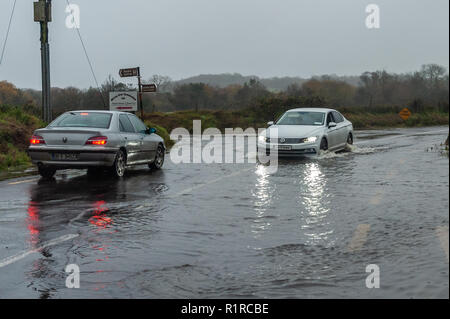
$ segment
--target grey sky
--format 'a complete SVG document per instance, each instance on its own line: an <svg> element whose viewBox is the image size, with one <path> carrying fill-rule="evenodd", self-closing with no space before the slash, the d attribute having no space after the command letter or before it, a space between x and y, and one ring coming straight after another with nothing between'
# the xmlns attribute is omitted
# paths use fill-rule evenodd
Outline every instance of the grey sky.
<svg viewBox="0 0 450 319"><path fill-rule="evenodd" d="M238 73L263 77L280 76L297 76L306 77L319 74L357 75L367 70L385 69L394 72L416 71L423 63L436 63L449 67L449 0L443 0L341 0L115 0L70 0L81 7L81 30L99 82L103 82L109 73L116 77L119 68L141 65L144 77L154 74L168 75L174 79L207 73ZM39 25L33 21L33 0L18 0L4 62L0 67L0 80L7 80L19 87L41 88L40 65ZM50 26L52 86L64 87L71 85L83 88L95 85L75 30L65 28L65 0L53 0L53 21ZM371 3L379 4L381 12L381 29L367 29L365 25L366 14L365 7ZM0 0L0 45L3 44L13 0Z"/></svg>

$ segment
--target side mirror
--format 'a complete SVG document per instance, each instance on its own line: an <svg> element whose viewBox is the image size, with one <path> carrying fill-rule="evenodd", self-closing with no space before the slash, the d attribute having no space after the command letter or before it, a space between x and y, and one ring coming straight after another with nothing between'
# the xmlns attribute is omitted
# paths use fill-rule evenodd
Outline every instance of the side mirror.
<svg viewBox="0 0 450 319"><path fill-rule="evenodd" d="M337 126L338 125L334 122L330 122L328 125L328 128L332 128Z"/></svg>
<svg viewBox="0 0 450 319"><path fill-rule="evenodd" d="M146 133L147 134L149 135L157 132L158 131L154 128L147 128Z"/></svg>
<svg viewBox="0 0 450 319"><path fill-rule="evenodd" d="M271 126L275 124L274 123L273 121L269 121L268 123L267 121L267 125Z"/></svg>

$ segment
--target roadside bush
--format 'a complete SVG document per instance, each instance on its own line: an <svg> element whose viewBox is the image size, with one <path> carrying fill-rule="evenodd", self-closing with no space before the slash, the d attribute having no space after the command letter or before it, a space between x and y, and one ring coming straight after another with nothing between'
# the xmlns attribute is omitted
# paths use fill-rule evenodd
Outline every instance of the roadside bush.
<svg viewBox="0 0 450 319"><path fill-rule="evenodd" d="M26 108L12 106L0 105L0 170L17 166L29 165L30 161L26 151L29 143L29 139L35 129L44 126L44 123L37 117L32 114L27 112Z"/></svg>

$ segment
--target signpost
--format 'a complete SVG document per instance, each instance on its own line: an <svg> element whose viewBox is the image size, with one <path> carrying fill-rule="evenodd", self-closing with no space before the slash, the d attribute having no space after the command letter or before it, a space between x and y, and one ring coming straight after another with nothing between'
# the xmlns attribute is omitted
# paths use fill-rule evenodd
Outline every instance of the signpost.
<svg viewBox="0 0 450 319"><path fill-rule="evenodd" d="M136 68L132 68L120 69L119 72L120 77L132 77L136 76L138 79L138 91L139 97L138 99L139 107L141 115L141 119L143 120L144 114L142 100L142 93L155 92L157 91L157 86L154 84L144 84L143 86L141 82L140 67L134 67ZM116 92L111 92L114 93L118 93Z"/></svg>
<svg viewBox="0 0 450 319"><path fill-rule="evenodd" d="M111 92L109 93L110 101L110 110L113 111L127 111L134 112L138 110L137 95L138 92L134 91L126 91L122 92Z"/></svg>
<svg viewBox="0 0 450 319"><path fill-rule="evenodd" d="M399 113L399 116L405 121L410 117L412 113L410 111L408 108L406 108L402 109Z"/></svg>
<svg viewBox="0 0 450 319"><path fill-rule="evenodd" d="M143 84L142 87L142 92L149 93L156 92L157 90L157 88L156 84Z"/></svg>
<svg viewBox="0 0 450 319"><path fill-rule="evenodd" d="M138 67L134 68L120 69L119 73L120 77L129 77L140 76L140 69L141 68Z"/></svg>

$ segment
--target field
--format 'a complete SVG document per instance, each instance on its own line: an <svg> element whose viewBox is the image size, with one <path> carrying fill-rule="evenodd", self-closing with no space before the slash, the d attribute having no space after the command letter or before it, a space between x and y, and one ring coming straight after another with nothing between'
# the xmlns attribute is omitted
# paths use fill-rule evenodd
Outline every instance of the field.
<svg viewBox="0 0 450 319"><path fill-rule="evenodd" d="M192 132L192 120L202 120L202 129L216 127L222 131L226 128L234 128L239 127L245 129L250 127L259 128L265 128L267 121L274 120L264 112L259 112L253 109L247 109L238 111L219 111L201 110L197 112L191 111L180 111L168 113L155 112L145 114L145 123L150 127L156 128L159 135L163 137L168 148L174 144L169 135L174 128L183 127ZM45 125L36 114L36 108L30 107L0 106L0 171L4 173L9 171L30 167L30 162L26 150L30 136L34 130ZM341 111L354 125L354 129L375 129L395 127L412 127L442 125L449 125L449 113L427 112L413 114L407 121L403 121L396 113L383 110L374 110L374 112L361 111L360 109L345 109Z"/></svg>

